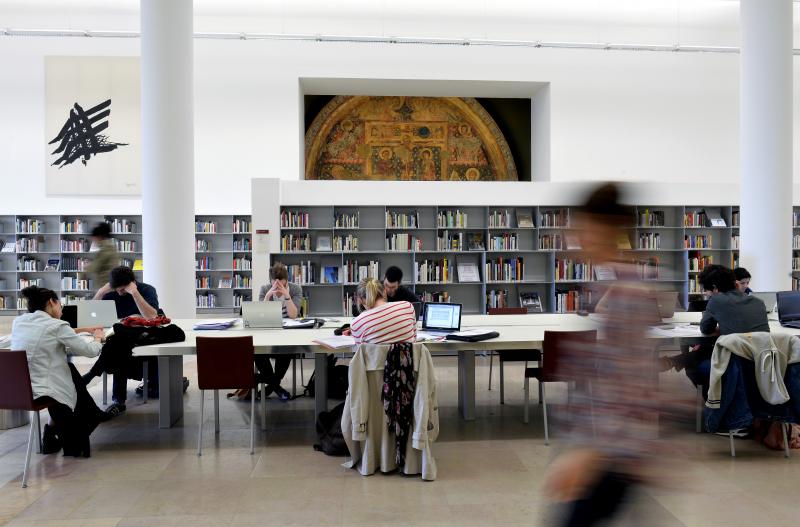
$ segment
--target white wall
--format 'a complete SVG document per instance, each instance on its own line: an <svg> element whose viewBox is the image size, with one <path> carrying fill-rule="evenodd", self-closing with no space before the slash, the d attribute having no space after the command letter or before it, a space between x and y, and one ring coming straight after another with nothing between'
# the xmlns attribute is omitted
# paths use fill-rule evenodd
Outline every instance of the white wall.
<svg viewBox="0 0 800 527"><path fill-rule="evenodd" d="M250 211L250 180L261 176L293 180L300 178L302 153L301 78L443 79L459 85L459 81L514 81L549 84L550 112L551 181L558 182L593 180L656 181L673 185L687 203L709 201L689 186L697 181L727 183L738 181L738 55L507 48L256 41L225 41L195 40L195 93L196 211L208 214L241 213ZM44 55L139 55L139 40L1 37L0 58L4 72L0 94L0 213L139 213L138 199L45 197L44 190ZM800 86L800 66L795 65L795 94ZM800 155L795 151L795 174L800 173ZM800 121L800 112L795 108L795 125Z"/></svg>

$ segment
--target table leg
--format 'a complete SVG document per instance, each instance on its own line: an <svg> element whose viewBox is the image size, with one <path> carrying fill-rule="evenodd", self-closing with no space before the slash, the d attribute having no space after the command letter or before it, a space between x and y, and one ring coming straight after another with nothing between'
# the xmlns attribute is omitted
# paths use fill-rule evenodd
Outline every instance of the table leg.
<svg viewBox="0 0 800 527"><path fill-rule="evenodd" d="M159 428L170 428L183 417L183 356L158 356L159 380Z"/></svg>
<svg viewBox="0 0 800 527"><path fill-rule="evenodd" d="M314 373L315 387L315 420L321 411L327 411L328 407L327 386L328 382L327 373L327 353L315 353L315 369Z"/></svg>
<svg viewBox="0 0 800 527"><path fill-rule="evenodd" d="M475 350L467 350L458 352L458 400L459 410L464 420L470 421L475 419Z"/></svg>

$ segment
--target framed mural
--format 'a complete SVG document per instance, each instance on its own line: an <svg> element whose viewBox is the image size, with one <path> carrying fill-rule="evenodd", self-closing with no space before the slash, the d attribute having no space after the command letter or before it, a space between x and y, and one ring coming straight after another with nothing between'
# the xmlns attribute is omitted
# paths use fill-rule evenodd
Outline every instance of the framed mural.
<svg viewBox="0 0 800 527"><path fill-rule="evenodd" d="M46 191L48 195L140 195L140 74L138 57L49 56L45 58L45 165Z"/></svg>
<svg viewBox="0 0 800 527"><path fill-rule="evenodd" d="M305 138L305 179L350 180L446 181L518 181L518 174L508 143L494 120L475 98L437 97L336 96L325 105L308 128Z"/></svg>

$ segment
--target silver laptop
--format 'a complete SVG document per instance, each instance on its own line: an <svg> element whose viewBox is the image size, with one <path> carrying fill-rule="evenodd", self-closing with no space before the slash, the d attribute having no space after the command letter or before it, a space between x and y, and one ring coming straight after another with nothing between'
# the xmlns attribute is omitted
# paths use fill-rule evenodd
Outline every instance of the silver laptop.
<svg viewBox="0 0 800 527"><path fill-rule="evenodd" d="M422 330L431 333L439 333L446 334L460 331L462 305L454 303L424 303L423 312Z"/></svg>
<svg viewBox="0 0 800 527"><path fill-rule="evenodd" d="M751 296L758 298L763 301L766 307L767 312L770 313L775 311L777 307L777 292L751 292Z"/></svg>
<svg viewBox="0 0 800 527"><path fill-rule="evenodd" d="M662 319L671 319L674 315L678 297L678 292L672 291L659 291L655 293L656 302L658 306L659 314Z"/></svg>
<svg viewBox="0 0 800 527"><path fill-rule="evenodd" d="M275 301L258 302L250 301L242 302L242 315L245 328L272 329L282 329L282 315L283 303Z"/></svg>
<svg viewBox="0 0 800 527"><path fill-rule="evenodd" d="M112 300L86 300L84 301L76 302L77 310L77 323L78 327L100 327L109 328L119 321L117 316L116 303Z"/></svg>

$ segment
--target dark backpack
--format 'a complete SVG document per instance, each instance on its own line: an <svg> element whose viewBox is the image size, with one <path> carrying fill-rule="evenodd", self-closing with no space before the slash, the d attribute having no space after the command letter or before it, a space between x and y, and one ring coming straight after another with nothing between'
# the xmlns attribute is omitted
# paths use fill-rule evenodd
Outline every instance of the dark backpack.
<svg viewBox="0 0 800 527"><path fill-rule="evenodd" d="M319 439L319 444L312 445L315 451L320 451L330 456L345 456L349 455L349 451L344 440L341 427L341 422L344 409L344 401L329 411L322 412L317 416L316 425L317 434Z"/></svg>
<svg viewBox="0 0 800 527"><path fill-rule="evenodd" d="M345 399L348 387L349 381L348 377L349 367L345 365L336 365L337 359L333 354L328 354L327 359L328 385L328 397L334 399ZM315 371L309 379L308 383L305 388L305 393L312 397L315 395Z"/></svg>

